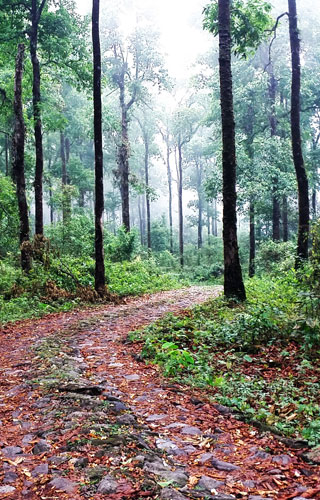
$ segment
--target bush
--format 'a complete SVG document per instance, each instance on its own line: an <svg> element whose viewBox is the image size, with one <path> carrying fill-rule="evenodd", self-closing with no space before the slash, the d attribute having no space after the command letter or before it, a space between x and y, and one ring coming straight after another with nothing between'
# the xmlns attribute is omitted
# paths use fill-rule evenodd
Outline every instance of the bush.
<svg viewBox="0 0 320 500"><path fill-rule="evenodd" d="M136 230L134 229L129 232L127 232L123 226L118 229L116 236L109 234L108 236L109 240L106 244L106 257L114 262L131 261L137 253L138 247L138 235Z"/></svg>
<svg viewBox="0 0 320 500"><path fill-rule="evenodd" d="M260 244L258 248L256 260L256 268L258 274L268 273L269 274L276 274L288 271L294 267L295 261L296 247L293 242L281 242L265 241Z"/></svg>
<svg viewBox="0 0 320 500"><path fill-rule="evenodd" d="M94 257L94 234L95 234L93 218L85 215L74 215L67 224L60 222L53 225L47 226L45 232L51 243L52 248L58 251L64 255L74 256L73 257L87 256Z"/></svg>

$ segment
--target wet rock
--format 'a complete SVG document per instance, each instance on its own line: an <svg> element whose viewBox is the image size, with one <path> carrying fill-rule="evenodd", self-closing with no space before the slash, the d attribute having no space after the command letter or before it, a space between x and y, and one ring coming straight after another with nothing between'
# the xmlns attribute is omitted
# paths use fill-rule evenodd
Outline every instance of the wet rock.
<svg viewBox="0 0 320 500"><path fill-rule="evenodd" d="M144 471L152 473L156 475L161 475L164 471L168 471L169 467L163 463L163 462L159 457L155 457L151 460L147 459L144 465Z"/></svg>
<svg viewBox="0 0 320 500"><path fill-rule="evenodd" d="M131 425L135 423L136 422L136 418L131 414L126 414L119 416L116 418L116 422L120 425Z"/></svg>
<svg viewBox="0 0 320 500"><path fill-rule="evenodd" d="M255 458L265 460L269 459L272 456L268 453L263 451L263 450L259 450L255 452L253 456Z"/></svg>
<svg viewBox="0 0 320 500"><path fill-rule="evenodd" d="M200 489L206 492L211 493L213 489L215 489L223 485L224 483L221 481L216 480L210 477L204 475L204 476L201 477L197 485Z"/></svg>
<svg viewBox="0 0 320 500"><path fill-rule="evenodd" d="M198 435L202 434L202 432L198 427L192 426L187 426L187 425L182 428L181 433L185 435Z"/></svg>
<svg viewBox="0 0 320 500"><path fill-rule="evenodd" d="M49 486L59 491L62 491L68 493L73 493L77 487L76 483L73 482L66 478L59 477L55 477L52 481L49 482Z"/></svg>
<svg viewBox="0 0 320 500"><path fill-rule="evenodd" d="M128 381L136 381L140 379L140 376L137 374L130 374L132 375L127 375L123 377Z"/></svg>
<svg viewBox="0 0 320 500"><path fill-rule="evenodd" d="M44 398L40 398L31 406L38 409L45 408L50 402L50 398L48 397L42 397Z"/></svg>
<svg viewBox="0 0 320 500"><path fill-rule="evenodd" d="M32 473L31 473L33 477L37 477L41 475L46 475L49 473L49 469L48 464L44 463L45 464L41 464L33 469Z"/></svg>
<svg viewBox="0 0 320 500"><path fill-rule="evenodd" d="M291 463L292 462L292 458L288 455L284 455L286 454L282 455L274 456L271 461L285 466Z"/></svg>
<svg viewBox="0 0 320 500"><path fill-rule="evenodd" d="M156 444L157 448L166 452L169 454L176 454L176 451L179 451L179 449L177 445L172 441L168 439L160 439L160 438L156 440Z"/></svg>
<svg viewBox="0 0 320 500"><path fill-rule="evenodd" d="M159 475L164 479L167 481L171 481L172 483L177 485L181 487L185 486L188 482L188 476L183 472L177 470L175 471L164 471L160 474Z"/></svg>
<svg viewBox="0 0 320 500"><path fill-rule="evenodd" d="M82 383L84 384L74 383L67 383L69 384L60 385L58 388L59 391L65 392L69 392L73 393L90 395L95 396L102 394L104 390L104 387L99 385L90 384Z"/></svg>
<svg viewBox="0 0 320 500"><path fill-rule="evenodd" d="M182 428L186 426L187 425L180 422L175 422L170 424L166 426L165 425L165 429L180 428Z"/></svg>
<svg viewBox="0 0 320 500"><path fill-rule="evenodd" d="M166 418L168 416L165 414L155 414L148 416L146 419L147 422L154 422L162 420Z"/></svg>
<svg viewBox="0 0 320 500"><path fill-rule="evenodd" d="M74 462L74 466L78 468L83 468L87 466L89 462L89 461L87 457L80 457Z"/></svg>
<svg viewBox="0 0 320 500"><path fill-rule="evenodd" d="M51 445L45 440L42 439L37 442L32 451L34 455L39 455L43 453L47 452L51 450Z"/></svg>
<svg viewBox="0 0 320 500"><path fill-rule="evenodd" d="M209 460L213 458L213 454L208 452L209 453L205 453L199 456L198 461L199 463L203 465L204 464Z"/></svg>
<svg viewBox="0 0 320 500"><path fill-rule="evenodd" d="M1 450L2 454L7 458L12 459L14 459L17 455L22 454L22 450L20 447L14 446L7 446Z"/></svg>
<svg viewBox="0 0 320 500"><path fill-rule="evenodd" d="M114 401L110 403L109 408L110 409L112 413L116 414L116 415L124 411L127 411L128 409L125 404L121 403L123 402Z"/></svg>
<svg viewBox="0 0 320 500"><path fill-rule="evenodd" d="M14 482L18 479L18 475L15 472L11 471L7 471L6 473L5 471L3 482L6 483L10 483Z"/></svg>
<svg viewBox="0 0 320 500"><path fill-rule="evenodd" d="M268 498L266 497L262 497L258 495L250 495L248 498L248 500L272 500L272 499L268 497Z"/></svg>
<svg viewBox="0 0 320 500"><path fill-rule="evenodd" d="M90 481L92 481L101 480L105 474L106 473L106 469L102 467L98 466L94 467L89 467L85 470L86 474Z"/></svg>
<svg viewBox="0 0 320 500"><path fill-rule="evenodd" d="M118 487L118 483L117 482L112 476L108 475L106 475L99 484L97 492L103 494L111 494L116 492Z"/></svg>
<svg viewBox="0 0 320 500"><path fill-rule="evenodd" d="M8 493L12 493L17 488L10 486L0 486L0 493L6 494Z"/></svg>
<svg viewBox="0 0 320 500"><path fill-rule="evenodd" d="M172 488L165 488L161 491L160 498L163 500L187 500L187 497L186 497L176 490Z"/></svg>
<svg viewBox="0 0 320 500"><path fill-rule="evenodd" d="M212 458L211 461L212 465L218 470L225 471L231 471L238 470L239 468L239 466L226 462L218 460L219 459Z"/></svg>
<svg viewBox="0 0 320 500"><path fill-rule="evenodd" d="M58 456L56 455L49 458L48 457L48 462L55 466L58 466L67 461L68 461L68 457L63 455Z"/></svg>
<svg viewBox="0 0 320 500"><path fill-rule="evenodd" d="M22 440L22 444L23 446L27 446L35 437L35 435L33 434L26 434L23 438Z"/></svg>
<svg viewBox="0 0 320 500"><path fill-rule="evenodd" d="M243 481L242 485L243 484L246 488L251 489L255 487L256 485L255 481L250 480L245 480L247 481Z"/></svg>
<svg viewBox="0 0 320 500"><path fill-rule="evenodd" d="M213 406L220 414L225 415L229 415L233 412L229 408L219 404L213 404Z"/></svg>
<svg viewBox="0 0 320 500"><path fill-rule="evenodd" d="M320 464L320 446L317 447L313 449L309 452L303 454L303 458L308 461L316 464Z"/></svg>

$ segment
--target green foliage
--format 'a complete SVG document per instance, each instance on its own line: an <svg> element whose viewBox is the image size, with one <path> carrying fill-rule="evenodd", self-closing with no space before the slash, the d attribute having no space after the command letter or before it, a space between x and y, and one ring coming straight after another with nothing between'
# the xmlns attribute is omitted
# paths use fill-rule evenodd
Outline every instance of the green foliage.
<svg viewBox="0 0 320 500"><path fill-rule="evenodd" d="M271 4L263 0L234 0L231 4L231 32L233 49L235 54L242 57L246 57L253 54L260 44L270 36L270 31L275 23L270 15L272 8ZM204 9L204 19L203 24L204 28L217 36L219 31L218 20L218 0L212 0Z"/></svg>
<svg viewBox="0 0 320 500"><path fill-rule="evenodd" d="M294 262L296 249L294 242L276 242L269 240L259 244L256 260L256 265L258 273L266 273L275 275L284 272L288 271L294 267Z"/></svg>
<svg viewBox="0 0 320 500"><path fill-rule="evenodd" d="M127 232L123 225L118 229L116 237L109 234L109 238L107 238L106 251L106 255L111 261L115 262L130 261L136 255L138 247L138 237L137 231L133 229L129 232Z"/></svg>
<svg viewBox="0 0 320 500"><path fill-rule="evenodd" d="M54 225L47 226L46 230L46 234L50 241L53 248L63 254L69 255L73 257L86 256L94 256L94 225L93 218L85 215L74 215L68 222L67 224L63 224L63 222L59 222Z"/></svg>
<svg viewBox="0 0 320 500"><path fill-rule="evenodd" d="M19 227L18 210L14 185L9 177L4 177L0 175L0 255L5 256L10 252L18 250L18 235Z"/></svg>
<svg viewBox="0 0 320 500"><path fill-rule="evenodd" d="M253 278L246 284L248 297L246 304L236 304L220 298L196 307L181 316L170 315L140 331L131 334L132 339L143 342L142 356L162 366L165 374L196 386L209 387L214 399L245 415L249 419L254 419L275 427L281 433L305 437L312 444L319 442L320 436L318 423L319 361L320 349L314 345L311 352L305 338L317 335L317 330L302 323L300 318L304 317L305 297L299 276L291 270L281 278Z"/></svg>

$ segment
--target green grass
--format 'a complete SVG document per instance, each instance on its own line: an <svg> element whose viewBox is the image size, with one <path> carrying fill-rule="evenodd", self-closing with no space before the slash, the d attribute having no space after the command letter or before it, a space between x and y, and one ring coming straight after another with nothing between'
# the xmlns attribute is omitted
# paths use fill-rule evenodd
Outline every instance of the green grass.
<svg viewBox="0 0 320 500"><path fill-rule="evenodd" d="M23 274L20 269L16 268L6 261L0 262L0 324L33 317L40 317L51 312L67 311L84 304L76 296L77 283L84 287L92 287L94 283L94 260L90 258L80 258L64 257L63 259L53 258L48 268L40 263L35 262L32 270L29 275ZM178 288L187 284L175 274L161 272L153 259L143 260L137 258L130 262L112 262L106 261L106 278L110 292L122 297ZM50 280L59 288L75 296L67 297L62 294L54 300L46 295L46 284Z"/></svg>
<svg viewBox="0 0 320 500"><path fill-rule="evenodd" d="M282 278L255 278L247 283L248 300L244 305L232 303L220 298L194 308L185 314L178 316L170 315L140 331L131 333L131 340L142 342L142 356L147 360L161 365L165 374L187 384L208 389L215 400L236 410L249 419L254 419L274 427L283 434L304 437L312 444L320 443L320 330L319 319L310 316L309 297L308 289L304 289L292 270Z"/></svg>

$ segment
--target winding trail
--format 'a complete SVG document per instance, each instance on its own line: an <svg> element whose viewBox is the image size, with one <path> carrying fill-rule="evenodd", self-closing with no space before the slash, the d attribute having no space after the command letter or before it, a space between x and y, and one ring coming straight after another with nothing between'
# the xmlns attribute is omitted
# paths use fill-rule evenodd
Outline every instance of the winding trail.
<svg viewBox="0 0 320 500"><path fill-rule="evenodd" d="M239 498L251 500L320 498L319 467L305 463L300 457L301 451L288 448L269 433L260 434L256 429L236 420L226 408L208 402L206 391L195 391L164 379L156 366L146 365L139 360L139 346L124 343L128 332L148 324L169 312L179 312L219 294L219 287L192 287L131 299L122 304L102 306L91 309L51 315L39 320L29 320L6 326L1 332L0 405L0 497L14 500L27 499L144 499L182 500L192 498L227 500Z"/></svg>

